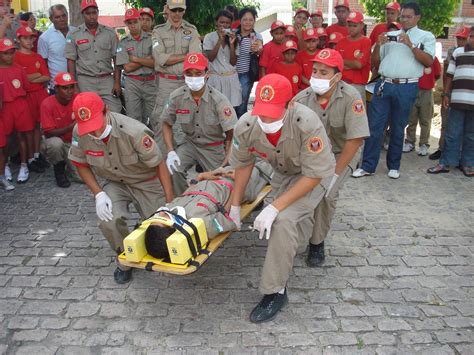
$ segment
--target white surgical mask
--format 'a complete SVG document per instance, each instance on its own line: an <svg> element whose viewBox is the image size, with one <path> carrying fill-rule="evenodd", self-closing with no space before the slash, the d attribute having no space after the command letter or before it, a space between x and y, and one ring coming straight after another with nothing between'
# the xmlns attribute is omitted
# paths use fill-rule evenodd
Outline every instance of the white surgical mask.
<svg viewBox="0 0 474 355"><path fill-rule="evenodd" d="M107 124L104 130L100 136L98 137L95 136L91 134L89 134L93 139L98 140L102 140L108 137L112 129L112 126L109 124Z"/></svg>
<svg viewBox="0 0 474 355"><path fill-rule="evenodd" d="M280 120L272 122L273 123L265 123L259 118L261 117L257 117L257 121L263 132L267 134L272 134L277 132L282 128L283 124L284 118Z"/></svg>
<svg viewBox="0 0 474 355"><path fill-rule="evenodd" d="M329 91L331 87L330 81L332 80L328 79L322 79L316 78L312 76L310 79L310 85L312 89L316 94L321 95L322 95Z"/></svg>
<svg viewBox="0 0 474 355"><path fill-rule="evenodd" d="M195 92L200 90L204 87L205 83L205 76L199 77L193 77L185 76L185 82L191 91L195 91Z"/></svg>

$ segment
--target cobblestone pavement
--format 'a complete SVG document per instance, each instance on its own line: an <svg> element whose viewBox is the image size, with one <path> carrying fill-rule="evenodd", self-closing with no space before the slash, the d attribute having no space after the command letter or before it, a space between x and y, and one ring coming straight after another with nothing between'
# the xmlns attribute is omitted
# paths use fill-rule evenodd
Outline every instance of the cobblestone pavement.
<svg viewBox="0 0 474 355"><path fill-rule="evenodd" d="M83 185L74 184L69 190L55 187L51 171L41 176L33 175L30 182L9 193L0 192L0 353L15 354L183 354L260 353L363 354L474 354L474 181L464 177L459 171L438 176L428 175L423 171L433 163L411 153L404 155L401 178L396 181L388 179L383 161L376 176L349 180L342 194L335 222L327 242L327 260L323 268L310 269L305 266L302 255L297 256L289 285L290 304L275 321L262 325L249 324L248 314L259 299L257 285L265 251L265 243L259 242L253 232L235 233L215 255L195 274L185 277L175 277L137 270L131 283L122 287L113 282L112 254L97 227L93 200Z"/></svg>

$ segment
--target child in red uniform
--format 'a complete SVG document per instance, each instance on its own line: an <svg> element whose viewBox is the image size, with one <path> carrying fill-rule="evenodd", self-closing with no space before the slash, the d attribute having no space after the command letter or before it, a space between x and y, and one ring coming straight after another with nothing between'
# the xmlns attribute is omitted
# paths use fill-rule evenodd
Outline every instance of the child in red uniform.
<svg viewBox="0 0 474 355"><path fill-rule="evenodd" d="M271 41L264 45L262 54L261 54L259 63L260 69L260 77L264 76L272 70L272 66L276 63L280 62L283 58L282 52L285 47L284 43L285 33L286 27L283 22L279 21L272 22L271 29L272 41Z"/></svg>
<svg viewBox="0 0 474 355"><path fill-rule="evenodd" d="M337 32L341 33L344 37L348 35L347 19L350 12L349 1L347 0L337 0L335 6L334 5L335 14L338 20L338 22L327 27L326 30L329 37L332 33Z"/></svg>
<svg viewBox="0 0 474 355"><path fill-rule="evenodd" d="M273 72L281 75L285 77L292 83L293 97L299 92L299 86L301 82L303 70L301 66L295 61L296 59L298 49L297 42L290 40L285 42L285 48L283 51L284 61L275 64L273 68Z"/></svg>
<svg viewBox="0 0 474 355"><path fill-rule="evenodd" d="M329 39L327 43L327 48L334 49L336 49L337 44L345 37L340 33L338 32L333 32L329 37Z"/></svg>
<svg viewBox="0 0 474 355"><path fill-rule="evenodd" d="M348 18L349 36L340 40L337 45L336 48L341 54L344 60L344 69L342 79L358 90L364 103L366 102L366 98L365 87L369 78L370 70L371 42L369 38L363 35L364 23L364 18L361 12L351 12Z"/></svg>
<svg viewBox="0 0 474 355"><path fill-rule="evenodd" d="M40 123L40 107L41 103L48 95L45 85L49 82L50 76L48 68L42 56L33 51L33 47L36 34L32 31L30 27L20 27L16 32L20 49L15 53L14 63L25 68L28 80L30 84L26 87L27 93L27 99L35 127L34 129L32 157L28 161L28 166L29 170L42 173L49 165L44 157L40 153L40 142L41 138Z"/></svg>
<svg viewBox="0 0 474 355"><path fill-rule="evenodd" d="M313 64L313 60L314 56L318 53L318 37L315 29L310 28L303 31L303 38L305 45L305 49L298 52L296 58L296 62L302 67L303 71L302 79L300 85L300 89L305 89L310 86L309 81L312 75Z"/></svg>
<svg viewBox="0 0 474 355"><path fill-rule="evenodd" d="M34 124L30 112L26 98L26 89L28 82L25 70L21 67L13 63L15 52L15 45L9 38L4 38L0 40L0 62L1 104L0 118L2 121L4 136L9 137L15 130L18 134L20 149L20 154L21 164L19 173L17 179L17 183L23 183L27 181L29 177L29 172L27 164L28 150L28 146L32 147ZM7 170L6 164L5 167L0 166L2 172ZM4 156L8 156L7 151Z"/></svg>
<svg viewBox="0 0 474 355"><path fill-rule="evenodd" d="M318 37L319 41L318 42L318 49L322 49L326 48L328 37L326 30L322 27L320 27L316 29L316 33Z"/></svg>
<svg viewBox="0 0 474 355"><path fill-rule="evenodd" d="M4 175L5 165L5 158L4 149L7 145L7 141L5 133L3 126L3 120L0 116L0 184L6 191L10 191L14 189L15 188L13 184L11 184L11 182L7 180L6 176Z"/></svg>

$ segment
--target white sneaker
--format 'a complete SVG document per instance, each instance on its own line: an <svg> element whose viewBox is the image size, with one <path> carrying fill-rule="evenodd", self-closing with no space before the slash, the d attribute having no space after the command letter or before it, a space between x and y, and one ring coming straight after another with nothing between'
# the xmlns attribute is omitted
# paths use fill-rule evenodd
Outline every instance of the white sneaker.
<svg viewBox="0 0 474 355"><path fill-rule="evenodd" d="M403 153L407 153L412 151L415 148L414 144L410 143L404 143L402 149Z"/></svg>
<svg viewBox="0 0 474 355"><path fill-rule="evenodd" d="M17 182L19 183L23 183L27 182L27 181L29 177L29 171L27 166L23 166L23 164L20 168L17 178Z"/></svg>
<svg viewBox="0 0 474 355"><path fill-rule="evenodd" d="M384 143L383 146L384 150L387 151L388 151L389 147L389 143Z"/></svg>
<svg viewBox="0 0 474 355"><path fill-rule="evenodd" d="M6 180L10 181L11 182L13 180L11 170L8 164L6 164L5 167L4 173Z"/></svg>
<svg viewBox="0 0 474 355"><path fill-rule="evenodd" d="M15 189L15 186L5 178L0 180L0 185L4 186L3 187L6 191L10 191Z"/></svg>
<svg viewBox="0 0 474 355"><path fill-rule="evenodd" d="M365 176L370 176L375 174L367 172L366 171L360 168L358 168L352 173L352 177L357 178L359 178Z"/></svg>
<svg viewBox="0 0 474 355"><path fill-rule="evenodd" d="M417 154L420 156L426 156L428 153L428 146L424 144L422 145L421 145L417 151Z"/></svg>
<svg viewBox="0 0 474 355"><path fill-rule="evenodd" d="M394 179L398 179L400 176L399 170L389 170L388 175L388 177Z"/></svg>

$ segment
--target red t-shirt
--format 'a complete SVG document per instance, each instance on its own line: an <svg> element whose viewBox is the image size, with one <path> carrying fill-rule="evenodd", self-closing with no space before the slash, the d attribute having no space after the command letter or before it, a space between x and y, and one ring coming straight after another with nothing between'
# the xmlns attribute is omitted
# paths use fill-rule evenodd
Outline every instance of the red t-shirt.
<svg viewBox="0 0 474 355"><path fill-rule="evenodd" d="M363 85L367 84L369 78L370 70L371 43L369 38L363 36L357 40L352 40L348 37L344 38L336 45L336 49L340 52L344 60L356 60L363 65L361 69L344 69L342 79L350 84L356 84Z"/></svg>
<svg viewBox="0 0 474 355"><path fill-rule="evenodd" d="M385 23L378 23L373 29L369 37L372 45L374 45L376 42L379 35L385 32L388 32L387 24Z"/></svg>
<svg viewBox="0 0 474 355"><path fill-rule="evenodd" d="M0 100L3 102L13 102L16 98L21 97L25 97L27 93L27 89L29 85L26 75L25 71L20 65L13 64L8 67L0 67Z"/></svg>
<svg viewBox="0 0 474 355"><path fill-rule="evenodd" d="M282 133L282 129L281 129L275 133L270 134L266 134L266 136L269 142L275 147L276 147L280 138Z"/></svg>
<svg viewBox="0 0 474 355"><path fill-rule="evenodd" d="M312 59L316 56L319 51L318 50L313 54L309 54L306 50L302 50L297 53L296 59L296 63L298 63L302 68L304 77L309 80L310 79L312 75L313 63ZM301 82L300 85L300 89L305 89L309 86Z"/></svg>
<svg viewBox="0 0 474 355"><path fill-rule="evenodd" d="M14 62L25 69L27 75L39 73L43 76L49 76L50 74L47 66L43 58L38 54L34 52L27 54L17 51L15 54ZM27 92L32 92L44 89L45 85L42 83L30 83L27 89Z"/></svg>
<svg viewBox="0 0 474 355"><path fill-rule="evenodd" d="M74 96L68 105L65 106L59 103L55 96L50 96L42 101L40 112L41 122L41 126L45 132L55 129L61 128L65 127L69 125L73 122L73 114L72 105L74 100ZM62 140L66 142L70 143L72 139L72 131L61 136Z"/></svg>
<svg viewBox="0 0 474 355"><path fill-rule="evenodd" d="M436 56L431 66L432 67L424 68L424 74L419 80L419 89L428 90L432 90L434 87L436 83L436 78L439 78L441 74L441 66Z"/></svg>
<svg viewBox="0 0 474 355"><path fill-rule="evenodd" d="M347 26L342 26L336 23L329 26L325 29L328 35L328 39L332 33L337 32L341 33L344 37L347 37L349 35L348 28Z"/></svg>
<svg viewBox="0 0 474 355"><path fill-rule="evenodd" d="M285 44L284 42L278 45L271 41L264 45L262 54L260 55L259 65L266 68L266 74L270 73L274 64L279 62L283 60L283 49L285 49Z"/></svg>
<svg viewBox="0 0 474 355"><path fill-rule="evenodd" d="M301 82L301 79L303 71L302 67L296 62L289 64L283 62L279 62L273 65L273 70L269 73L276 73L281 75L285 77L289 80L292 85L293 92L293 96L299 92L299 86Z"/></svg>

